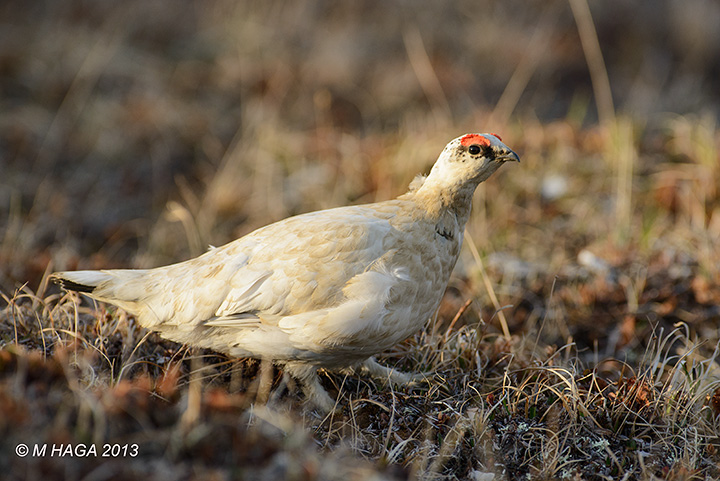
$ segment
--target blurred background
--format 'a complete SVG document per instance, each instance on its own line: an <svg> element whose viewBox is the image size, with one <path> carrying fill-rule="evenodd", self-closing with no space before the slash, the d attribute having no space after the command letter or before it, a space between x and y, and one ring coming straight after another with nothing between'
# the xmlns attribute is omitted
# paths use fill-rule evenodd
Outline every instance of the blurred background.
<svg viewBox="0 0 720 481"><path fill-rule="evenodd" d="M717 369L720 322L720 4L717 0L368 0L364 1L256 0L1 0L0 5L0 401L0 450L14 451L19 442L142 442L139 458L122 460L0 457L0 471L16 480L103 477L185 479L190 466L198 479L282 479L307 479L318 473L356 466L362 455L394 480L443 470L448 479L489 479L484 470L522 479L636 479L660 479L717 478L717 430L720 408ZM46 282L53 270L150 267L181 261L291 215L324 208L385 200L403 193L416 174L427 173L447 141L468 132L496 132L523 160L504 167L478 188L461 256L434 323L380 359L405 371L436 373L431 390L381 390L361 378L326 377L350 402L340 425L317 426L303 416L302 436L285 435L289 420L273 417L271 435L250 429L263 412L250 407L268 388L272 370L179 346L148 333L121 310L79 299ZM357 470L341 479L369 479Z"/></svg>
<svg viewBox="0 0 720 481"><path fill-rule="evenodd" d="M637 254L712 272L720 227L717 119L720 99L720 3L714 0L567 1L295 1L160 0L121 2L107 0L5 1L0 8L0 290L8 295L25 283L36 290L46 270L111 267L148 267L182 260L287 216L321 208L384 200L402 193L415 175L427 171L448 140L467 132L496 132L522 156L522 164L507 166L480 189L467 233L499 278L563 272L574 266L603 270ZM457 270L463 275L472 261L466 253Z"/></svg>

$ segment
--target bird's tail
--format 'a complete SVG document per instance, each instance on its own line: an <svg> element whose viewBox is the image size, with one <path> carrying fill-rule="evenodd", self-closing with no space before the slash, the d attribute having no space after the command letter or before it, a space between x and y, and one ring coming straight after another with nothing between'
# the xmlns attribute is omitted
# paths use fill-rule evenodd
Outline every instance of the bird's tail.
<svg viewBox="0 0 720 481"><path fill-rule="evenodd" d="M95 289L101 284L110 280L111 275L103 271L70 271L68 272L59 272L53 273L51 279L56 283L60 285L63 289L85 293L92 294Z"/></svg>
<svg viewBox="0 0 720 481"><path fill-rule="evenodd" d="M98 270L55 272L50 278L64 289L83 293L95 299L122 307L132 312L135 303L147 295L146 287L143 281L147 271L142 270L117 269L119 270Z"/></svg>

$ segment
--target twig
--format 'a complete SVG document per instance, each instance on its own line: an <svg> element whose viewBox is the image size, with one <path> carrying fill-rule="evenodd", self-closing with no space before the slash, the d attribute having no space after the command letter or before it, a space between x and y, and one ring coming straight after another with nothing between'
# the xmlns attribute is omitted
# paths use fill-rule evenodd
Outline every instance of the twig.
<svg viewBox="0 0 720 481"><path fill-rule="evenodd" d="M460 318L462 316L472 303L472 299L468 299L460 308L455 315L447 329L445 335L445 339L447 342L448 337L454 326Z"/></svg>
<svg viewBox="0 0 720 481"><path fill-rule="evenodd" d="M587 0L569 0L579 33L580 39L590 74L600 123L605 126L612 125L615 119L615 111L609 79L596 31Z"/></svg>
<svg viewBox="0 0 720 481"><path fill-rule="evenodd" d="M447 120L451 118L451 111L449 103L445 95L440 82L433 68L430 58L424 45L420 31L417 27L406 29L403 33L403 39L408 57L411 65L424 92L433 106L434 113L438 118L438 110L441 110Z"/></svg>
<svg viewBox="0 0 720 481"><path fill-rule="evenodd" d="M486 290L495 308L500 322L504 337L508 340L510 340L511 336L507 322L499 302L492 286L492 284L485 270L481 257L477 248L469 233L465 230L465 238L472 254L480 270Z"/></svg>

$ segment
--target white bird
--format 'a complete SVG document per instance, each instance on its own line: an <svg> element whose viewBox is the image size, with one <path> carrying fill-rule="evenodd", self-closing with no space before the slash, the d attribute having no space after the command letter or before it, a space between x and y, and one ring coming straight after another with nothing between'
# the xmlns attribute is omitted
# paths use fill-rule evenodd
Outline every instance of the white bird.
<svg viewBox="0 0 720 481"><path fill-rule="evenodd" d="M408 383L413 377L378 364L373 357L421 329L437 309L459 254L475 188L507 161L519 161L519 157L494 134L468 134L453 140L445 147L428 175L415 178L406 194L392 200L370 204L335 208L294 216L269 225L193 259L159 268L140 270L111 270L56 272L52 279L63 287L120 307L135 316L141 325L172 341L215 350L231 356L272 360L299 381L309 403L328 413L336 404L318 381L317 368L359 370L398 384Z"/></svg>

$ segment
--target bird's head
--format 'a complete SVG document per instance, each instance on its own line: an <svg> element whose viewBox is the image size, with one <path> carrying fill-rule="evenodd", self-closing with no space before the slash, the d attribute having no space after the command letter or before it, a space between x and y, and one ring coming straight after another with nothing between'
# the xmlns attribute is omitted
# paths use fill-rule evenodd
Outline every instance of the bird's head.
<svg viewBox="0 0 720 481"><path fill-rule="evenodd" d="M504 163L508 161L520 162L518 155L503 143L497 134L466 134L451 141L443 150L427 176L418 176L410 185L410 195L430 213L437 213L449 207L462 215L467 219L473 194L478 184L484 181Z"/></svg>
<svg viewBox="0 0 720 481"><path fill-rule="evenodd" d="M448 186L476 185L485 180L503 164L507 161L519 161L518 155L503 143L497 134L486 133L488 134L467 134L457 138L448 143L434 165L428 178Z"/></svg>

